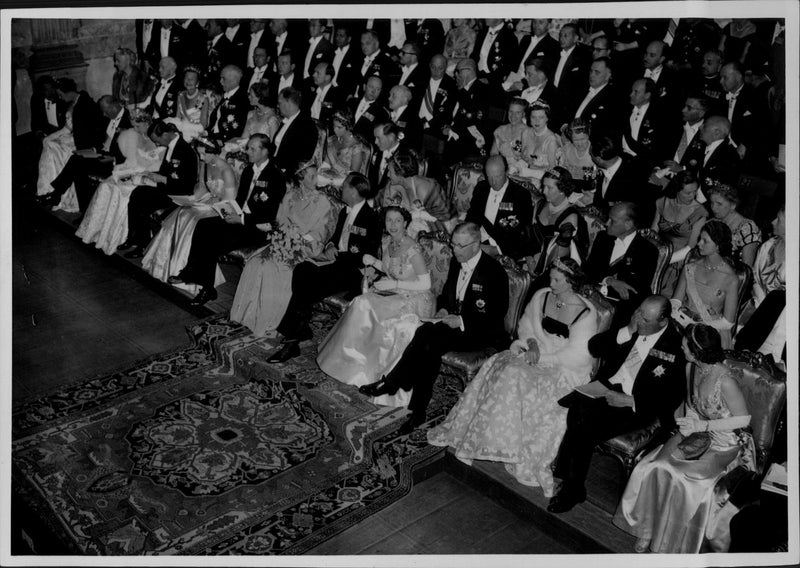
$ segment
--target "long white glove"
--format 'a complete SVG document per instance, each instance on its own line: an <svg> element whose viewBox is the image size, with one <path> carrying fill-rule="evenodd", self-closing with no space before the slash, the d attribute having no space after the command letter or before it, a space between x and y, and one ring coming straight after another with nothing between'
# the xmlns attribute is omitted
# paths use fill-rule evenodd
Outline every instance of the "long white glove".
<svg viewBox="0 0 800 568"><path fill-rule="evenodd" d="M388 290L399 289L413 291L420 291L429 290L431 286L430 273L426 273L421 275L417 275L414 280L398 280L386 278L377 281L372 285L378 290Z"/></svg>
<svg viewBox="0 0 800 568"><path fill-rule="evenodd" d="M681 262L684 260L691 250L691 247L686 246L674 252L673 253L670 260L670 264L673 264Z"/></svg>
<svg viewBox="0 0 800 568"><path fill-rule="evenodd" d="M735 429L747 427L751 419L751 415L743 415L741 416L733 416L728 418L713 420L703 420L689 416L674 419L680 431L685 437L694 432L707 431L730 431Z"/></svg>

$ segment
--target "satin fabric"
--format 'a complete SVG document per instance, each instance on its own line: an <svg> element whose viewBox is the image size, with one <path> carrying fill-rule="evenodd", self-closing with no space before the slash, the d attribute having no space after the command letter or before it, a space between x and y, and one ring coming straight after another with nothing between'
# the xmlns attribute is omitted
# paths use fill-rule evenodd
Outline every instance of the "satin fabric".
<svg viewBox="0 0 800 568"><path fill-rule="evenodd" d="M51 134L44 138L42 151L39 161L37 185L37 195L44 195L52 192L53 188L50 184L61 172L76 148L72 134L72 111L68 110L66 116L66 122L65 127ZM70 212L78 212L79 208L74 184L72 184L62 196L60 202L55 208Z"/></svg>

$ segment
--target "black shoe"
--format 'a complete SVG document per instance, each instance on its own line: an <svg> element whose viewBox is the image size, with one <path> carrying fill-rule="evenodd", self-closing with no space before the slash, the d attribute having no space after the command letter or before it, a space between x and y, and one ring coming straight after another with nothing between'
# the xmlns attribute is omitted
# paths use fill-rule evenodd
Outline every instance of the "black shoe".
<svg viewBox="0 0 800 568"><path fill-rule="evenodd" d="M396 393L399 387L389 384L383 376L379 381L362 386L358 389L361 394L372 397L377 397L386 394L392 395Z"/></svg>
<svg viewBox="0 0 800 568"><path fill-rule="evenodd" d="M282 347L275 353L267 359L267 363L283 363L300 355L301 353L298 341L292 341L283 343Z"/></svg>
<svg viewBox="0 0 800 568"><path fill-rule="evenodd" d="M409 417L401 426L397 431L397 434L401 436L410 434L411 433L424 423L426 418L424 413L413 412Z"/></svg>
<svg viewBox="0 0 800 568"><path fill-rule="evenodd" d="M190 301L190 305L195 306L201 306L208 302L217 298L217 294L216 290L212 287L202 287L199 293Z"/></svg>
<svg viewBox="0 0 800 568"><path fill-rule="evenodd" d="M128 252L124 253L123 257L130 259L138 259L144 257L144 247L139 246L137 245L132 249Z"/></svg>
<svg viewBox="0 0 800 568"><path fill-rule="evenodd" d="M118 250L122 250L131 248L138 245L137 244L134 240L133 240L129 238L122 243L117 247Z"/></svg>
<svg viewBox="0 0 800 568"><path fill-rule="evenodd" d="M585 490L579 491L581 492L566 490L562 488L558 493L551 498L547 508L548 512L558 514L566 512L570 510L578 504L584 502L586 497Z"/></svg>

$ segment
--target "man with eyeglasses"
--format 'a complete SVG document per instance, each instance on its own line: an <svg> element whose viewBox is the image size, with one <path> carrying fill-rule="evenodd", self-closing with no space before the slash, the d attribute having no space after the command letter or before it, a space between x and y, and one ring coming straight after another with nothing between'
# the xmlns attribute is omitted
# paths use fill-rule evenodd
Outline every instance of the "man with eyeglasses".
<svg viewBox="0 0 800 568"><path fill-rule="evenodd" d="M410 106L416 111L419 107L422 98L422 94L427 82L429 75L429 71L426 66L419 64L420 48L415 42L406 42L403 46L400 52L401 74L400 79L398 84L406 87L411 91L412 99Z"/></svg>
<svg viewBox="0 0 800 568"><path fill-rule="evenodd" d="M426 410L432 396L433 386L439 373L442 356L451 351L471 351L489 348L503 349L510 339L504 328L504 320L508 307L508 276L500 264L488 255L481 252L479 225L466 222L456 227L451 238L453 253L447 279L437 302L436 322L426 322L417 329L411 342L392 371L378 381L358 388L361 393L373 397L396 393L399 389L414 390L409 404L410 416L397 432L401 435L408 434L426 421Z"/></svg>
<svg viewBox="0 0 800 568"><path fill-rule="evenodd" d="M488 145L491 141L491 137L488 129L487 118L490 97L489 88L486 84L477 80L477 63L471 59L463 59L458 62L455 71L456 82L459 88L451 122L442 128L442 133L447 139L444 156L444 161L447 166L463 160L478 159L489 151Z"/></svg>

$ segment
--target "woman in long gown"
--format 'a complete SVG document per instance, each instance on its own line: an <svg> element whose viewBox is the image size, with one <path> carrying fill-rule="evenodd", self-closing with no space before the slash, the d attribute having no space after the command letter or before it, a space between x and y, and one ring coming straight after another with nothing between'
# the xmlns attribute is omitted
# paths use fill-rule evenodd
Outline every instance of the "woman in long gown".
<svg viewBox="0 0 800 568"><path fill-rule="evenodd" d="M730 230L723 222L712 220L705 223L701 231L697 246L699 259L687 261L682 270L672 299L674 316L677 322L684 326L699 321L717 329L722 339L722 346L727 349L731 348L731 329L735 320L738 306L738 276L726 259L730 257Z"/></svg>
<svg viewBox="0 0 800 568"><path fill-rule="evenodd" d="M729 531L715 497L715 487L720 477L740 464L751 471L755 470L754 447L751 435L743 429L750 424L750 417L743 394L724 361L719 334L711 327L699 324L687 327L682 347L688 361L696 367L689 390L685 417L675 419L680 431L663 444L646 455L633 471L613 519L614 525L637 537L636 552L681 553L698 553L707 535L714 535L715 548L722 553L727 549L725 536ZM679 445L686 435L709 431L711 447L698 458L692 459Z"/></svg>
<svg viewBox="0 0 800 568"><path fill-rule="evenodd" d="M291 297L291 286L293 267L272 258L268 247L250 257L245 266L238 285L231 310L231 319L246 325L256 336L262 336L276 328L282 319ZM317 190L317 166L312 162L306 162L296 172L297 181L286 193L277 213L276 221L280 229L296 231L303 239L303 260L312 259L318 256L335 229L336 217L334 208L328 197Z"/></svg>
<svg viewBox="0 0 800 568"><path fill-rule="evenodd" d="M505 157L509 168L509 173L515 174L528 167L527 159L533 152L533 129L525 123L525 116L528 110L528 103L522 98L512 98L507 107L508 123L496 128L493 136L494 140L490 152L491 156L499 154Z"/></svg>
<svg viewBox="0 0 800 568"><path fill-rule="evenodd" d="M205 90L199 88L201 73L200 68L190 64L183 70L183 80L184 90L179 93L177 98L178 104L177 115L173 118L168 118L164 122L172 122L177 126L186 142L190 142L196 138L207 128L210 111L210 103Z"/></svg>
<svg viewBox="0 0 800 568"><path fill-rule="evenodd" d="M685 256L697 243L701 229L708 216L706 208L696 199L699 186L698 180L693 172L686 170L678 173L670 183L666 195L656 200L656 214L651 228L658 233L663 239L672 243L674 254L662 279L661 294L671 295L675 288Z"/></svg>
<svg viewBox="0 0 800 568"><path fill-rule="evenodd" d="M52 182L61 172L76 148L72 132L73 128L72 105L66 111L64 126L48 135L42 141L42 152L39 159L37 186L37 195L41 196L53 192ZM75 212L79 210L75 189L73 183L62 196L60 202L53 208L71 212Z"/></svg>
<svg viewBox="0 0 800 568"><path fill-rule="evenodd" d="M354 117L351 111L344 109L335 112L332 119L332 125L334 136L327 138L323 160L319 173L319 182L323 185L333 185L337 187L341 186L346 176L352 171L364 173L364 169L368 161L369 149L366 143L357 135L353 133Z"/></svg>
<svg viewBox="0 0 800 568"><path fill-rule="evenodd" d="M272 142L282 123L275 110L269 104L269 87L263 83L254 83L248 90L249 102L253 108L248 113L246 122L241 136L227 141L223 148L223 156L228 153L243 151L252 135L256 133L266 134Z"/></svg>
<svg viewBox="0 0 800 568"><path fill-rule="evenodd" d="M385 209L385 227L388 234L382 241L381 260L365 254L364 261L367 271L378 270L386 275L374 283L374 290L356 297L319 347L317 362L325 373L346 384L360 386L374 382L392 369L413 337L422 317L429 317L434 313L435 301L431 288L430 274L417 243L407 235L407 226L412 221L409 212L401 207L390 206ZM373 400L378 404L393 406L407 406L412 393L401 389L394 395L384 395Z"/></svg>
<svg viewBox="0 0 800 568"><path fill-rule="evenodd" d="M414 239L420 231L445 231L449 233L456 223L457 212L441 186L435 179L419 175L419 160L413 152L405 151L398 151L388 164L388 182L385 189L379 197L379 201L383 207L391 205L401 206L410 212L412 219L407 228L409 236Z"/></svg>
<svg viewBox="0 0 800 568"><path fill-rule="evenodd" d="M556 153L560 143L559 137L548 128L550 113L550 106L544 101L540 99L532 104L529 111L531 128L530 146L526 148L524 158L527 165L519 170L518 174L524 177L540 179L546 170L556 165Z"/></svg>
<svg viewBox="0 0 800 568"><path fill-rule="evenodd" d="M128 225L127 221L129 196L138 185L135 180L138 174L158 171L167 148L158 147L147 135L153 117L145 111L135 109L131 113L132 128L121 132L118 137L118 145L122 153L126 158L125 162L116 165L111 176L100 184L94 194L76 234L80 238L87 244L93 243L108 255L114 254L119 246L127 237Z"/></svg>
<svg viewBox="0 0 800 568"><path fill-rule="evenodd" d="M732 235L732 259L740 260L752 268L754 264L756 254L761 241L761 232L755 222L741 215L736 209L740 203L740 199L737 188L723 184L717 183L712 186L709 198L709 204L713 217L724 222L730 228Z"/></svg>
<svg viewBox="0 0 800 568"><path fill-rule="evenodd" d="M573 119L563 133L562 144L556 149L556 164L567 169L570 173L577 188L577 192L592 191L597 168L591 158L590 127L588 123L581 119ZM580 200L580 195L575 196L574 201L580 201L583 206L591 203L592 194L587 193L586 197Z"/></svg>
<svg viewBox="0 0 800 568"><path fill-rule="evenodd" d="M150 243L142 260L142 268L159 280L166 282L170 276L176 276L185 266L191 249L192 237L197 223L200 219L216 216L217 212L209 206L217 202L235 200L237 192L235 175L231 166L218 155L206 152L201 145L198 150L200 156L198 182L194 195L198 205L179 207L167 216L162 223L161 228ZM225 281L221 271L217 268L214 286L219 286ZM177 284L195 295L198 291L197 286L193 284Z"/></svg>
<svg viewBox="0 0 800 568"><path fill-rule="evenodd" d="M493 356L484 364L443 423L428 432L428 442L437 446L453 446L457 458L469 464L475 459L503 462L507 470L522 484L541 487L546 497L552 496L554 488L551 466L566 428L567 409L558 405L558 400L589 379L593 361L588 349L588 341L597 331L597 315L592 303L578 294L583 276L578 264L566 258L556 262L550 272L550 286L537 291L527 306L518 326L518 336L509 349Z"/></svg>

